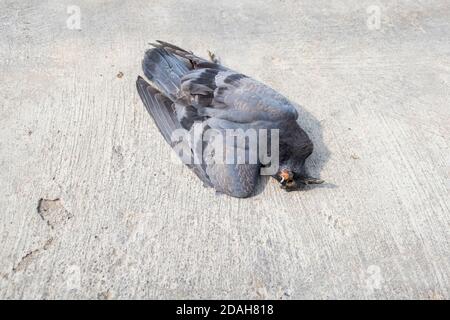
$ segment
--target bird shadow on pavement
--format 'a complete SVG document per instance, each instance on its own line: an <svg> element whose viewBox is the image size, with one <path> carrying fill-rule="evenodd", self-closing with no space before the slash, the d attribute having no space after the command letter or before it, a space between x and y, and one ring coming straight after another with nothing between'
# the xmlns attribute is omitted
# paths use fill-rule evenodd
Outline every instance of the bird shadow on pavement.
<svg viewBox="0 0 450 320"><path fill-rule="evenodd" d="M314 148L313 152L306 161L306 168L310 176L324 180L323 184L308 186L300 190L306 190L316 188L337 188L338 186L328 181L327 177L320 176L322 171L331 156L331 153L325 143L323 136L323 130L321 122L309 112L302 107L301 105L294 103L299 115L297 121L302 129L303 128L313 142Z"/></svg>

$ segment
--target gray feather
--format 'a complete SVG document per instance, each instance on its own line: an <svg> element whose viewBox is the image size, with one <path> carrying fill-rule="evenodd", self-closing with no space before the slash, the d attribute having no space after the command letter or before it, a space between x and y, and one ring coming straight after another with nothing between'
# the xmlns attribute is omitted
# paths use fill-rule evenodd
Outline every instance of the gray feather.
<svg viewBox="0 0 450 320"><path fill-rule="evenodd" d="M137 86L137 90L147 110L154 120L159 130L168 144L172 147L177 143L171 139L173 131L182 127L179 121L178 121L173 102L156 89L154 88L141 77L138 77L136 84ZM207 186L212 186L211 182L206 173L205 168L192 162L188 166L203 182Z"/></svg>

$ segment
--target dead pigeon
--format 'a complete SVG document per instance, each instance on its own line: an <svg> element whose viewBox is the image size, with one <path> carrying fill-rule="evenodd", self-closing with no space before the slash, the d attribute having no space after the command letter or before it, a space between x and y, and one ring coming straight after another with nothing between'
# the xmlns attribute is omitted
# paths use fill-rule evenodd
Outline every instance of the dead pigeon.
<svg viewBox="0 0 450 320"><path fill-rule="evenodd" d="M222 143L219 148L210 138L202 138L200 143L190 140L181 142L174 138L174 133L182 131L191 136L196 124L200 123L202 130L210 129L219 134L225 135L228 130L240 130L246 132L250 130L277 130L277 139L270 137L267 144L272 148L276 140L277 154L277 166L271 175L279 182L282 188L288 191L299 189L302 185L323 183L323 181L309 176L305 168L305 161L313 151L313 144L307 134L297 123L298 114L295 108L289 100L271 88L249 77L223 66L210 54L211 60L204 59L174 45L159 40L152 48L146 51L142 64L143 71L149 82L139 76L137 80L137 90L147 110L153 118L164 139L175 149L181 146L190 154L191 160L197 148L201 147L200 161L187 161L186 165L202 180L205 186L212 187L217 191L235 197L244 198L253 195L263 168L273 165L273 158L267 163L259 160L251 162L247 160L251 151L248 138L243 148L235 139ZM244 150L245 162L221 162L213 159L216 153ZM261 148L261 137L258 136L256 149Z"/></svg>

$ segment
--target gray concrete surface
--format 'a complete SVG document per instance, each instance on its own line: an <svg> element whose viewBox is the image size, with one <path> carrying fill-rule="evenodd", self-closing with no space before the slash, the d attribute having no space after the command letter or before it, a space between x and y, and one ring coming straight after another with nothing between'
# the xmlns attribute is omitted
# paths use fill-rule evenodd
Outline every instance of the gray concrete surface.
<svg viewBox="0 0 450 320"><path fill-rule="evenodd" d="M450 1L438 1L198 1L99 1L75 0L53 1L0 1L0 188L0 298L102 298L253 298L257 299L334 298L405 298L442 299L450 297L449 139L450 123ZM255 198L240 200L214 194L203 186L189 170L171 160L170 151L144 109L135 90L135 79L140 72L140 60L148 42L161 38L205 55L208 48L217 53L225 64L269 84L303 107L301 122L317 144L309 164L313 171L331 184L303 192L285 193L272 181L267 182ZM82 30L76 30L76 14L71 5L80 7Z"/></svg>

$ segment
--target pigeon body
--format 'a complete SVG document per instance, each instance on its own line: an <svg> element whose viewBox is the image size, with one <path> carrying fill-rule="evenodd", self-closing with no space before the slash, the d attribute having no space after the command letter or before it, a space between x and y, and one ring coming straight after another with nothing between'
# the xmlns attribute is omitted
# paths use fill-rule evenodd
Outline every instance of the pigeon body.
<svg viewBox="0 0 450 320"><path fill-rule="evenodd" d="M313 145L307 134L297 123L298 114L295 108L289 100L271 88L251 78L227 68L215 61L210 61L199 57L190 52L165 42L160 41L146 52L142 64L144 73L150 83L141 77L137 78L137 90L147 110L153 118L164 139L174 148L183 147L193 154L196 149L201 147L200 161L185 163L203 182L205 186L212 187L217 191L235 197L244 198L254 194L261 168L269 164L260 161L252 162L225 163L214 160L217 153L237 152L242 151L247 160L252 151L246 143L243 147L233 140L220 145L220 149L211 141L216 138L204 139L200 142L178 142L173 139L173 133L183 129L187 135L192 135L197 123L201 123L203 129L211 129L218 134L225 136L227 129L242 130L278 130L279 139L279 166L272 176L279 181L282 187L287 190L297 189L302 184L319 183L323 181L308 176L304 168L305 160L313 152ZM260 139L258 135L257 141L259 149Z"/></svg>

